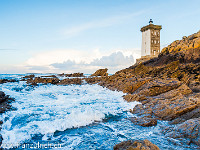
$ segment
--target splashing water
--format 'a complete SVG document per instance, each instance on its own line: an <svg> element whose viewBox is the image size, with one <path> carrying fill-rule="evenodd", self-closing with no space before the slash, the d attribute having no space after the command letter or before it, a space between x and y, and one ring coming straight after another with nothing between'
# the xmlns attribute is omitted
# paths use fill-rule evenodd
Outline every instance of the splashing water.
<svg viewBox="0 0 200 150"><path fill-rule="evenodd" d="M159 146L160 148L169 149L181 148L182 147L170 145L166 138L160 133L161 129L160 127L167 124L167 122L159 122L156 127L140 127L135 125L127 118L134 115L128 112L128 110L133 108L139 102L134 102L128 103L124 101L122 97L124 93L115 91L111 91L98 85L91 85L87 84L81 85L70 85L66 86L48 85L42 85L34 87L28 86L23 80L18 83L7 83L0 85L0 89L15 99L12 105L16 110L6 112L0 116L0 118L3 122L1 133L3 137L3 144L11 143L15 146L25 143L49 143L47 142L55 143L59 143L62 145L62 149L112 149L114 145L122 141L133 139L137 140L140 139L148 139Z"/></svg>

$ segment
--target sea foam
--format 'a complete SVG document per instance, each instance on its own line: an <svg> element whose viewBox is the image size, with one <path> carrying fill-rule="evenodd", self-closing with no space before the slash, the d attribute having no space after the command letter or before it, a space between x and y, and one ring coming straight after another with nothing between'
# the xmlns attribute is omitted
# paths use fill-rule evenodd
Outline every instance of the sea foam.
<svg viewBox="0 0 200 150"><path fill-rule="evenodd" d="M122 92L112 91L97 85L91 85L87 84L83 85L70 85L66 86L48 85L42 85L31 89L23 82L18 83L12 83L5 84L1 87L4 92L17 100L12 104L18 110L7 112L0 117L4 122L2 128L1 133L3 137L3 143L22 143L26 141L31 139L35 134L41 134L45 140L52 136L56 131L63 131L67 129L76 128L83 126L86 126L95 122L99 122L107 116L112 115L116 115L122 113L127 110L132 109L138 102L127 103L122 99L123 94ZM18 88L21 90L16 90Z"/></svg>

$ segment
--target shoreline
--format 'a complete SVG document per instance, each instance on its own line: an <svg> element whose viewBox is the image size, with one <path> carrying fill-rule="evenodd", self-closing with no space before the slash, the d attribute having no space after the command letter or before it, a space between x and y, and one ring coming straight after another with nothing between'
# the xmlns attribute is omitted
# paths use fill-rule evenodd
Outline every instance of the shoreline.
<svg viewBox="0 0 200 150"><path fill-rule="evenodd" d="M61 74L57 76L72 77L60 80L56 75L36 77L33 75L26 76L21 79L21 81L26 81L29 86L36 86L39 84L44 84L67 85L73 84L82 85L85 80L87 84L97 84L108 89L113 90L121 91L125 94L123 99L128 102L137 101L141 103L136 105L130 112L137 115L137 117L130 118L133 124L145 127L156 126L158 120L169 121L169 126L164 127L161 134L188 145L194 144L200 147L200 68L200 32L199 32L180 40L174 42L167 47L163 49L159 56L148 60L143 61L127 68L119 71L114 74L109 76L107 72L107 68L98 70L89 77L85 77L83 73L65 74ZM134 148L138 147L147 149L153 147L159 149L153 144L152 146L153 141L143 140L145 141L126 141L119 144L114 148L124 150L130 148ZM15 80L10 82L16 82Z"/></svg>

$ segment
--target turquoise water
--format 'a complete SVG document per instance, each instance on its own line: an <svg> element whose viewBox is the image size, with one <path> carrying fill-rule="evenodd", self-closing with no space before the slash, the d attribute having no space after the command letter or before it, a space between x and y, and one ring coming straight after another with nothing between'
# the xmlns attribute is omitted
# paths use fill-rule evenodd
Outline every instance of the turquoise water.
<svg viewBox="0 0 200 150"><path fill-rule="evenodd" d="M178 141L171 143L171 139L167 138L161 133L162 127L168 125L168 123L164 121L159 121L157 127L142 127L134 125L128 118L134 116L133 114L129 113L129 110L135 106L139 102L126 103L122 97L125 93L114 91L112 91L97 85L91 85L87 84L81 85L70 85L64 86L50 85L41 85L34 87L27 85L25 81L18 82L0 84L0 90L16 99L11 105L15 108L13 111L9 111L1 115L0 118L3 122L1 133L4 139L2 146L5 148L10 146L12 149L38 149L38 145L43 146L47 145L46 149L66 149L73 149L77 150L94 149L111 150L115 144L123 141L132 139L134 140L147 139L154 143L161 149L192 149L186 146L188 145L183 145ZM21 75L1 75L0 78L19 79L23 76Z"/></svg>

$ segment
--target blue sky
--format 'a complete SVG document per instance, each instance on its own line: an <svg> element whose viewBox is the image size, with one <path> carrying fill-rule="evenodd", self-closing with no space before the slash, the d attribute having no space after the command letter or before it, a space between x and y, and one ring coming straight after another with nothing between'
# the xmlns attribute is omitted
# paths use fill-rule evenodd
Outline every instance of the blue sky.
<svg viewBox="0 0 200 150"><path fill-rule="evenodd" d="M200 0L168 0L166 1L156 0L106 0L20 0L0 0L0 52L1 56L0 63L0 73L50 72L74 72L81 71L85 73L90 73L99 68L107 67L112 73L117 70L134 64L134 59L139 57L141 45L141 35L140 28L148 24L149 19L152 18L155 24L162 25L161 36L161 47L167 46L173 41L181 38L186 35L187 36L200 30ZM94 60L99 63L94 63Z"/></svg>

